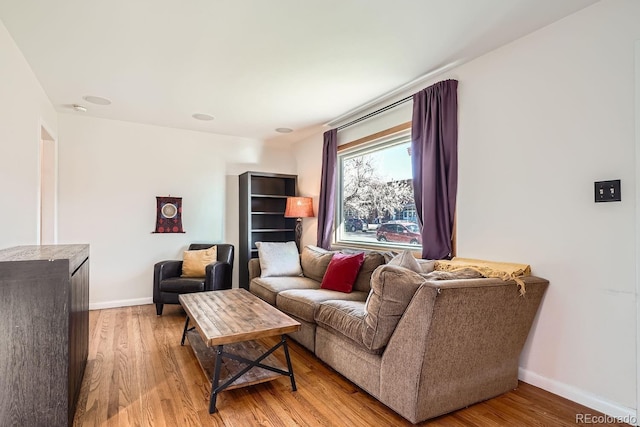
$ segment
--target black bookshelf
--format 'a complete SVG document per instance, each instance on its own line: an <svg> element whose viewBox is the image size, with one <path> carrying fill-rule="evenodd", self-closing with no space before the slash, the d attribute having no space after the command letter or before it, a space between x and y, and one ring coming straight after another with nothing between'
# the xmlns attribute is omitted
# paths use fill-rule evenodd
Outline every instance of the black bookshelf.
<svg viewBox="0 0 640 427"><path fill-rule="evenodd" d="M239 192L240 196L239 207L240 240L239 245L239 286L248 290L249 284L248 262L252 258L257 258L258 254L255 243L260 241L265 242L277 242L294 241L296 218L284 218L287 197L296 196L297 188L297 175L292 175L258 172L245 172L239 176Z"/></svg>

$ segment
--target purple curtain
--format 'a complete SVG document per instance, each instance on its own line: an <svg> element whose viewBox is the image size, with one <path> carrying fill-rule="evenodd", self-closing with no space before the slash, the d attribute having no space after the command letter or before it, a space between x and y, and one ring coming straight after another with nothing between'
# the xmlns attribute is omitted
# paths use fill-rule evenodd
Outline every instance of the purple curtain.
<svg viewBox="0 0 640 427"><path fill-rule="evenodd" d="M411 143L414 195L417 213L420 222L422 238L422 259L443 259L451 257L453 227L456 204L457 180L457 80L445 80L437 83L413 95L413 109Z"/></svg>
<svg viewBox="0 0 640 427"><path fill-rule="evenodd" d="M321 190L320 191L318 214L317 246L330 250L331 242L331 236L335 213L335 191L337 152L337 128L324 132L323 154L322 161Z"/></svg>

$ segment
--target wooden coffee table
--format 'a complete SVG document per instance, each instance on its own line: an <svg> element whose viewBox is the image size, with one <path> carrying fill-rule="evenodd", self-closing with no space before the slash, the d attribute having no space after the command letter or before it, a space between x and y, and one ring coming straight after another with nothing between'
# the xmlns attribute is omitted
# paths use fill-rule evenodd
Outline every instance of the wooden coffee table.
<svg viewBox="0 0 640 427"><path fill-rule="evenodd" d="M292 390L297 391L285 334L298 331L302 325L298 322L244 289L231 289L178 295L179 301L187 313L181 344L188 338L194 352L207 378L212 380L209 413L215 413L217 394L223 390L246 386L272 380L282 375L290 377ZM281 334L281 341L269 349L254 340ZM276 349L283 347L287 365L287 371L272 354ZM190 320L195 325L189 328Z"/></svg>

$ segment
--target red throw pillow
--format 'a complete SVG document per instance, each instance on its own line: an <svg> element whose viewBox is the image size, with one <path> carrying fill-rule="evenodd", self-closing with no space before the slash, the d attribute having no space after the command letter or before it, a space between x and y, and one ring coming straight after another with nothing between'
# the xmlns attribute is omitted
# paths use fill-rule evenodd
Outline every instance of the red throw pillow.
<svg viewBox="0 0 640 427"><path fill-rule="evenodd" d="M335 253L332 258L327 268L321 284L321 288L338 291L346 293L350 293L359 271L364 261L365 253L360 253L351 255L339 253Z"/></svg>

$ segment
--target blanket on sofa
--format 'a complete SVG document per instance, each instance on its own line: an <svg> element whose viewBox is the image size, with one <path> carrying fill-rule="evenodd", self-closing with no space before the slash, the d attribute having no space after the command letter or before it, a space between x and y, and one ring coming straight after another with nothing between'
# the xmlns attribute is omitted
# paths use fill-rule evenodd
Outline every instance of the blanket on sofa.
<svg viewBox="0 0 640 427"><path fill-rule="evenodd" d="M435 263L435 270L454 272L463 269L470 268L480 273L485 277L501 279L505 281L510 280L514 280L518 285L520 294L524 295L526 291L524 282L520 277L531 276L531 269L529 265L523 264L489 261L455 257L451 260L440 260Z"/></svg>

